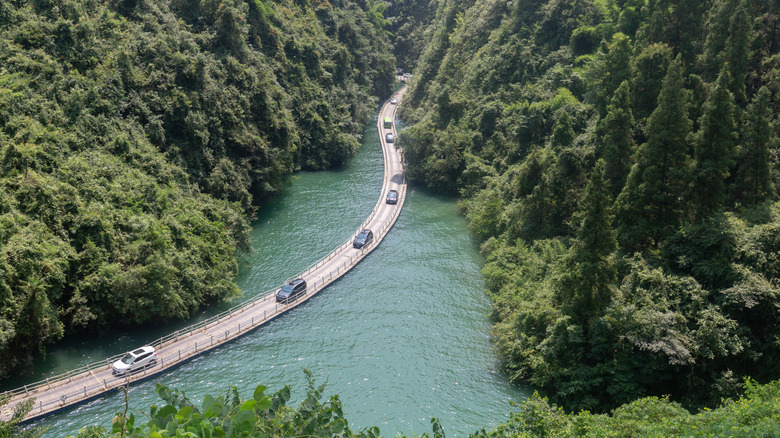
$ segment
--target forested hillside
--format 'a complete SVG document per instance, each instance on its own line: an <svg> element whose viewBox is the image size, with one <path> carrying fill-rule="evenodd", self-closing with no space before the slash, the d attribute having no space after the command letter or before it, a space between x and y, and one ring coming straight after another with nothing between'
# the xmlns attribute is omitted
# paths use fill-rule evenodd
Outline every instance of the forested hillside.
<svg viewBox="0 0 780 438"><path fill-rule="evenodd" d="M495 311L497 341L510 379L535 384L567 409L607 410L646 395L666 395L688 407L712 406L742 390L745 375L764 381L780 377L780 213L776 188L780 186L777 113L780 108L780 2L752 0L441 0L401 114L414 125L401 134L411 179L443 192L459 194L472 231L482 240L487 260L485 270Z"/></svg>
<svg viewBox="0 0 780 438"><path fill-rule="evenodd" d="M394 76L394 63L380 8L368 0L307 1L303 0L0 0L0 377L28 369L33 358L45 353L45 346L67 334L98 331L109 326L159 322L188 316L202 305L236 298L237 251L248 250L249 221L258 205L279 191L286 178L297 169L319 169L340 165L357 150L363 127L375 109L376 97L388 95Z"/></svg>
<svg viewBox="0 0 780 438"><path fill-rule="evenodd" d="M387 26L393 45L393 51L397 61L397 66L409 72L413 71L425 46L425 33L431 29L429 25L434 18L437 7L437 2L433 0L391 0L387 6L385 13L388 21Z"/></svg>

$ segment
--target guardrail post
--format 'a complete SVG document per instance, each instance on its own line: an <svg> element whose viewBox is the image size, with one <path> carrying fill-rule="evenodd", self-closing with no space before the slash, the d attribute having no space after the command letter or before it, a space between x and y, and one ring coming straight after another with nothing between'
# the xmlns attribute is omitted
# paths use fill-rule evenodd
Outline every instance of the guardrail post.
<svg viewBox="0 0 780 438"><path fill-rule="evenodd" d="M87 393L86 386L84 386L84 396L87 397Z"/></svg>
<svg viewBox="0 0 780 438"><path fill-rule="evenodd" d="M49 388L51 388L51 385L49 381L49 380L48 376L46 379L46 382Z"/></svg>
<svg viewBox="0 0 780 438"><path fill-rule="evenodd" d="M254 326L254 316L252 316L251 322L251 326Z"/></svg>
<svg viewBox="0 0 780 438"><path fill-rule="evenodd" d="M104 388L107 388L107 384L105 379L103 379L103 384Z"/></svg>
<svg viewBox="0 0 780 438"><path fill-rule="evenodd" d="M198 351L198 344L199 343L195 342L195 350L197 354Z"/></svg>
<svg viewBox="0 0 780 438"><path fill-rule="evenodd" d="M39 402L40 410L42 413L43 411L42 401Z"/></svg>
<svg viewBox="0 0 780 438"><path fill-rule="evenodd" d="M72 377L71 376L70 371L67 372L68 381L70 382L72 381Z"/></svg>
<svg viewBox="0 0 780 438"><path fill-rule="evenodd" d="M27 385L24 385L25 394L28 395L29 395L29 394L28 390Z"/></svg>
<svg viewBox="0 0 780 438"><path fill-rule="evenodd" d="M214 346L213 345L213 335L210 335L210 345Z"/></svg>
<svg viewBox="0 0 780 438"><path fill-rule="evenodd" d="M268 310L264 310L264 315L263 319L265 320L267 317L266 315L267 311Z"/></svg>
<svg viewBox="0 0 780 438"><path fill-rule="evenodd" d="M181 359L181 352L179 348L178 353L178 357L180 361Z"/></svg>

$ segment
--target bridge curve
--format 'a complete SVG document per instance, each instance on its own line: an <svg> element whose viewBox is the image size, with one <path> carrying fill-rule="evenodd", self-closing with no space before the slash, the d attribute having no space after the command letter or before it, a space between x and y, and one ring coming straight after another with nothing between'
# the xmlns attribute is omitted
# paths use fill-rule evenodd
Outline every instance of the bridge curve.
<svg viewBox="0 0 780 438"><path fill-rule="evenodd" d="M102 396L115 389L154 377L251 332L275 318L308 300L347 272L377 247L387 234L399 215L405 200L407 186L401 150L393 143L386 143L385 134L390 132L397 138L395 126L396 105L390 102L394 97L400 103L406 90L405 85L384 103L377 120L377 126L384 157L384 179L380 196L370 215L345 242L317 262L291 278L303 278L308 284L306 294L289 304L278 304L275 299L276 288L262 293L245 301L218 315L158 339L150 344L157 350L158 360L156 365L130 375L119 377L112 375L112 363L122 357L123 353L106 359L30 385L0 394L0 400L7 396L11 398L0 410L0 420L7 421L12 417L16 406L31 398L35 398L35 404L22 422L29 422ZM370 228L374 234L374 242L360 249L352 248L352 242L360 230ZM394 205L384 203L388 190L397 190L398 202ZM384 117L392 117L392 128L384 129L383 122Z"/></svg>

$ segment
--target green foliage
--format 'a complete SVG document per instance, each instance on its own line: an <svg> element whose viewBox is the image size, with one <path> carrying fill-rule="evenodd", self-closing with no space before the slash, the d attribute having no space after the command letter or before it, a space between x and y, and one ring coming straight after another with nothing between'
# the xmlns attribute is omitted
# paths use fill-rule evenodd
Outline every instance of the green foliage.
<svg viewBox="0 0 780 438"><path fill-rule="evenodd" d="M589 326L594 317L600 316L613 297L613 285L617 279L612 256L617 247L615 233L612 227L611 198L608 185L604 178L604 161L599 159L595 167L580 204L579 210L574 218L581 223L577 233L577 239L572 245L572 251L559 285L556 289L556 301L565 313L570 316L582 326Z"/></svg>
<svg viewBox="0 0 780 438"><path fill-rule="evenodd" d="M738 160L737 180L735 190L737 199L744 199L748 202L760 202L773 194L774 190L771 178L770 157L770 148L772 140L770 121L772 116L770 106L770 92L766 87L762 87L747 108L743 130L742 139L743 143L738 151Z"/></svg>
<svg viewBox="0 0 780 438"><path fill-rule="evenodd" d="M117 413L112 422L111 430L92 425L83 428L78 432L77 438L98 438L113 437L142 438L188 437L197 438L222 437L331 437L358 438L379 438L380 429L375 426L356 431L352 430L343 412L342 403L337 394L322 402L326 384L317 386L310 371L304 370L308 380L306 395L296 408L287 404L292 396L291 388L286 386L273 394L267 394L265 385L258 385L250 399L242 399L236 387L229 388L224 395L216 396L207 394L199 406L190 401L183 393L160 384L156 386L157 393L165 403L164 407L150 406L147 423L140 424L135 414ZM445 438L443 427L436 418L431 418L432 435L425 433L419 438Z"/></svg>
<svg viewBox="0 0 780 438"><path fill-rule="evenodd" d="M484 270L494 307L496 341L511 380L534 383L567 409L587 408L601 413L643 395L670 396L629 408L655 418L683 416L680 407L714 406L737 392L745 375L767 380L780 377L776 306L778 269L777 200L777 98L780 69L780 47L776 43L780 3L733 0L646 0L595 1L521 0L517 2L447 0L436 2L437 10L424 37L425 45L401 115L412 124L402 135L411 180L439 190L461 194L465 214L488 259ZM564 436L586 430L602 418L584 416L530 436ZM598 433L630 436L691 434L681 427L658 432L643 424ZM584 228L607 230L611 212L615 212L616 251L609 238L585 240ZM538 418L554 424L556 410L538 405Z"/></svg>
<svg viewBox="0 0 780 438"><path fill-rule="evenodd" d="M27 414L33 409L35 400L36 399L32 398L16 405L10 418L6 421L0 421L0 438L37 438L41 436L49 429L45 427L22 427L20 424ZM0 396L0 407L4 407L10 399L10 395Z"/></svg>
<svg viewBox="0 0 780 438"><path fill-rule="evenodd" d="M612 197L616 197L624 187L626 179L630 170L635 150L633 131L635 123L631 107L628 81L624 81L617 89L606 111L606 116L600 122L597 134L600 138L602 152L601 154L605 162L605 177L610 181Z"/></svg>
<svg viewBox="0 0 780 438"><path fill-rule="evenodd" d="M617 408L608 415L599 415L584 411L569 414L537 393L521 405L519 411L512 414L509 421L490 431L483 430L471 435L475 438L482 437L611 437L736 436L755 437L774 436L780 424L778 417L780 409L777 402L780 389L780 382L776 381L761 386L748 379L745 394L735 401L729 400L716 409L691 413L667 397L645 397Z"/></svg>
<svg viewBox="0 0 780 438"><path fill-rule="evenodd" d="M691 123L687 116L688 94L683 87L682 68L679 56L670 66L658 99L658 105L649 118L646 133L648 141L638 149L636 163L630 173L625 187L616 200L620 245L628 253L651 244L657 246L680 224L686 207L683 200L686 195L690 178L689 174L688 139Z"/></svg>
<svg viewBox="0 0 780 438"><path fill-rule="evenodd" d="M729 170L734 164L736 134L734 116L734 99L732 94L728 89L731 78L728 71L724 69L721 73L709 100L705 103L703 113L699 120L700 128L694 138L693 194L696 201L697 212L696 217L700 219L706 218L713 214L724 203L726 192L726 179L729 175Z"/></svg>
<svg viewBox="0 0 780 438"><path fill-rule="evenodd" d="M358 149L361 135L379 97L388 95L393 79L393 60L381 19L381 5L349 0L312 7L307 2L254 0L142 2L138 1L64 0L53 2L0 2L0 277L0 378L29 369L32 360L45 354L45 345L77 331L96 331L115 324L159 323L189 317L202 306L234 299L240 294L234 281L241 252L249 250L249 220L264 200L278 193L291 173L301 168L318 169L340 165Z"/></svg>

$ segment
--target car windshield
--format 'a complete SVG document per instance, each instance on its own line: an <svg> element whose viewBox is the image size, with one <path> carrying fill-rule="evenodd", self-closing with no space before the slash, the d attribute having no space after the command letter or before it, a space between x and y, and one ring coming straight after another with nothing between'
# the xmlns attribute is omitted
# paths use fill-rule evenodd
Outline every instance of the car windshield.
<svg viewBox="0 0 780 438"><path fill-rule="evenodd" d="M121 362L127 365L131 364L135 358L136 357L129 353L127 353L121 360Z"/></svg>
<svg viewBox="0 0 780 438"><path fill-rule="evenodd" d="M285 284L282 288L282 292L286 292L289 293L293 291L293 285L289 284Z"/></svg>

